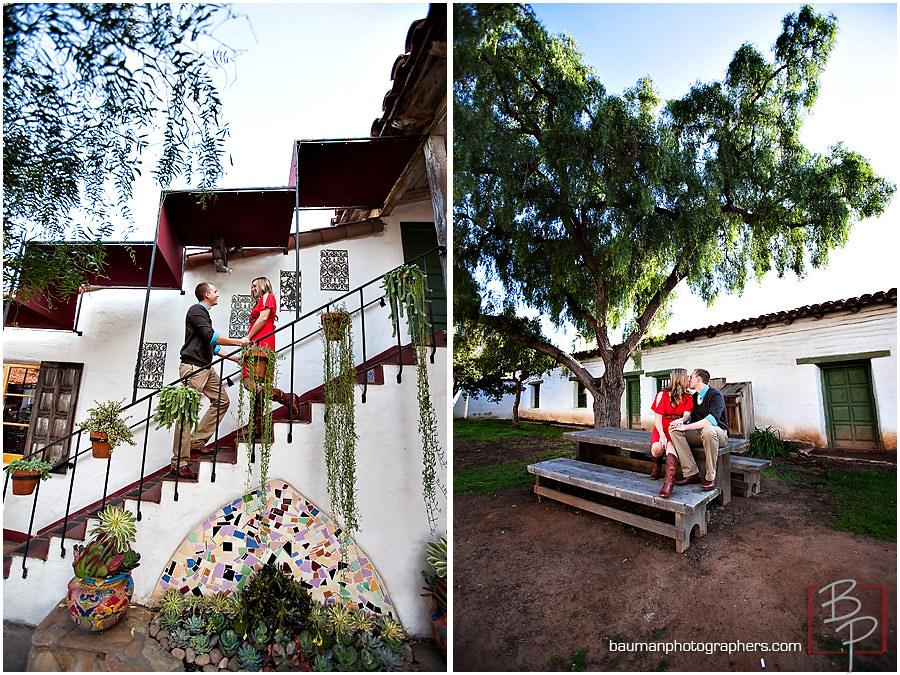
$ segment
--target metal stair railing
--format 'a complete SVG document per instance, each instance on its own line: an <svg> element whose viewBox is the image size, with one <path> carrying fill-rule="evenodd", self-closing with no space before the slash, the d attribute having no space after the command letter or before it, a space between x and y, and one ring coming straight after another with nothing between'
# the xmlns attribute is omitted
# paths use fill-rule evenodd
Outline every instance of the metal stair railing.
<svg viewBox="0 0 900 675"><path fill-rule="evenodd" d="M358 294L360 307L348 312L352 315L358 312L361 316L362 358L361 364L367 374L372 368L397 355L400 367L396 382L401 382L402 370L402 349L399 329L397 333L397 351L368 364L366 358L365 309L376 304L384 307L386 303L384 294L366 303L363 292L366 288L382 280L386 275L402 266L422 261L427 279L427 256L433 253L445 254L446 247L438 246L382 274L280 327L254 339L253 343L291 328L291 342L277 353L290 352L290 385L292 391L296 346L323 331L321 327L299 338L295 338L295 330L298 323L314 315L330 310L331 306ZM64 558L66 554L65 544L71 510L74 482L79 457L90 450L90 446L80 449L83 433L82 428L56 440L38 450L23 455L23 459L38 456L44 458L49 449L74 439L75 453L57 462L51 470L65 467L70 469L66 509L61 530L60 558ZM137 520L141 520L141 503L146 475L147 446L153 414L153 399L160 393L161 387L122 408L122 413L147 401L147 416L131 425L131 430L147 425L144 436L137 501ZM33 500L28 530L22 555L22 578L27 578L27 564L29 548L34 537L33 530L42 481L38 481ZM224 376L224 362L236 351L212 360L209 368L218 367L221 385L233 386L232 378L242 373L241 369ZM211 483L216 481L216 465L219 448L219 418L217 414L213 445ZM430 293L426 282L426 298L431 324L431 364L437 348ZM107 503L111 458L107 462L102 499L96 511L102 510ZM288 404L289 418L288 443L292 442L293 419L293 406ZM178 501L179 476L176 471L173 501ZM3 490L4 502L11 476L7 473ZM169 386L184 383L192 374L174 380ZM361 402L366 403L367 377L365 376ZM251 462L254 461L254 440L251 432L250 439ZM56 529L52 523L41 532L51 534ZM182 433L181 425L176 433Z"/></svg>

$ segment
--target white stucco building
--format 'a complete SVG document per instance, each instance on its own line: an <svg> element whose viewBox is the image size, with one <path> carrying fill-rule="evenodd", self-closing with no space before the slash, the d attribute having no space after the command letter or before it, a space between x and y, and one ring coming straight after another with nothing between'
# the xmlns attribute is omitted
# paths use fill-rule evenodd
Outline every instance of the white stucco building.
<svg viewBox="0 0 900 675"><path fill-rule="evenodd" d="M754 425L760 428L775 427L784 438L824 447L897 452L897 338L896 289L866 295L669 335L654 346L642 346L638 364L631 358L625 368L627 387L623 397L621 426L651 429L654 417L650 405L661 384L675 367L707 369L713 380L751 384ZM530 382L519 407L523 418L593 424L592 407L583 387L565 370L559 368ZM458 398L454 410L454 416L510 418L512 403L511 395L496 405L484 400ZM597 376L603 373L603 363L586 351L575 356Z"/></svg>

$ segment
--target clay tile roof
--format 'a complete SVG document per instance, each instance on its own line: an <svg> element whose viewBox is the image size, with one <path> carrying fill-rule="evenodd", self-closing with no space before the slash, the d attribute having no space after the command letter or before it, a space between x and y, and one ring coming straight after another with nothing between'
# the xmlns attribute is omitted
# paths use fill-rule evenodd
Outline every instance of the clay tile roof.
<svg viewBox="0 0 900 675"><path fill-rule="evenodd" d="M861 296L809 305L794 309L766 314L753 318L731 322L670 334L662 338L666 344L674 344L681 340L690 341L702 336L712 337L719 333L738 332L748 327L764 328L770 325L789 324L798 319L809 317L822 318L827 314L842 311L858 312L865 306L880 304L897 304L897 289L893 288L887 291L880 291L873 294L865 294Z"/></svg>

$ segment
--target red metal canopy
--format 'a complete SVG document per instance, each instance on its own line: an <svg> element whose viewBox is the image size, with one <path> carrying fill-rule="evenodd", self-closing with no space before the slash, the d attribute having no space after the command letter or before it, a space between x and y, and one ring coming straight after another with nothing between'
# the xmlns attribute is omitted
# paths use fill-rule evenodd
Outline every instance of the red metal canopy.
<svg viewBox="0 0 900 675"><path fill-rule="evenodd" d="M376 137L372 138L327 140L302 140L296 142L288 185L299 185L299 208L379 208L383 206L394 185L401 175L421 141L420 137Z"/></svg>

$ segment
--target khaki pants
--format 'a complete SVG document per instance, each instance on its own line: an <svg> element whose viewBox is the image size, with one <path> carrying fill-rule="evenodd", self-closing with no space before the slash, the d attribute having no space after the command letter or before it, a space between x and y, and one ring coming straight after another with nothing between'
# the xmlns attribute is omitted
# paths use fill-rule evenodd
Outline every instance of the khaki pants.
<svg viewBox="0 0 900 675"><path fill-rule="evenodd" d="M184 377L192 373L186 381L187 385L195 389L210 400L211 404L209 408L200 420L198 429L195 436L196 441L207 441L215 432L217 424L221 422L230 404L230 401L218 375L212 368L199 369L196 365L181 363L179 369L179 376ZM191 436L189 427L182 430L176 427L173 449L172 467L185 466L190 456Z"/></svg>
<svg viewBox="0 0 900 675"><path fill-rule="evenodd" d="M709 425L698 429L685 430L678 428L674 429L670 428L669 433L677 452L683 475L686 478L697 474L699 470L690 447L704 447L706 462L706 481L715 481L718 456L718 449L726 445L728 441L728 434L720 427Z"/></svg>

